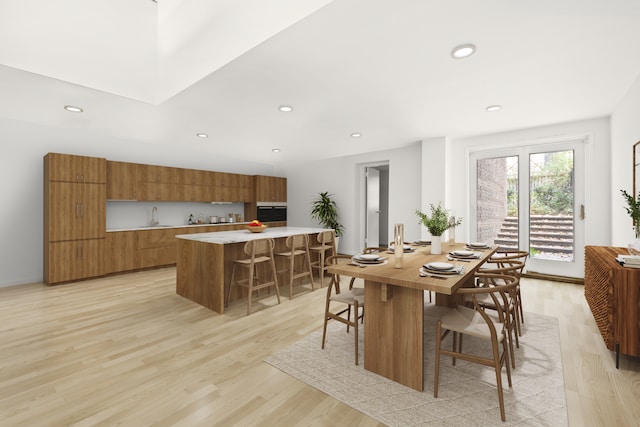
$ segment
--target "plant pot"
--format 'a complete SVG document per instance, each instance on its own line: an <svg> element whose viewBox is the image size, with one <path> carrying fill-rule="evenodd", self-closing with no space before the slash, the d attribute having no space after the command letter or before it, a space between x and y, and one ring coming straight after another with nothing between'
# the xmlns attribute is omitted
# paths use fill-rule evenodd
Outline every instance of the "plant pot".
<svg viewBox="0 0 640 427"><path fill-rule="evenodd" d="M432 236L431 241L431 254L442 254L442 236Z"/></svg>

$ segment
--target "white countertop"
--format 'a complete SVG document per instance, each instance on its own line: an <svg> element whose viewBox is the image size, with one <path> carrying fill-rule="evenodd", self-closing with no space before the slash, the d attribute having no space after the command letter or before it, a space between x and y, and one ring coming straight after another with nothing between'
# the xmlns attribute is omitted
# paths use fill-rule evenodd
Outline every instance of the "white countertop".
<svg viewBox="0 0 640 427"><path fill-rule="evenodd" d="M308 234L319 233L331 229L296 227L275 227L267 228L263 233L254 233L247 230L237 230L214 232L177 235L176 238L198 241L216 244L225 244L243 242L265 238L280 238L300 234Z"/></svg>
<svg viewBox="0 0 640 427"><path fill-rule="evenodd" d="M145 230L165 229L176 228L200 227L209 226L237 225L249 224L249 222L234 222L232 223L213 223L193 224L171 225L145 226L122 228L114 229L116 228L108 229L105 231L107 232L130 231Z"/></svg>

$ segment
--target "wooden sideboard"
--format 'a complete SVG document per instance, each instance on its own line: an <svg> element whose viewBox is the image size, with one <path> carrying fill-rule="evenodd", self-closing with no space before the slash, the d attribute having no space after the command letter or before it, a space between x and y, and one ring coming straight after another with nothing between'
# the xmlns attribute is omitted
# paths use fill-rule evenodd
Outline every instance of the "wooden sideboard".
<svg viewBox="0 0 640 427"><path fill-rule="evenodd" d="M640 269L621 266L614 258L619 254L625 254L629 251L625 248L598 246L585 246L585 296L601 334L608 349L616 352L616 367L619 367L619 353L640 357Z"/></svg>

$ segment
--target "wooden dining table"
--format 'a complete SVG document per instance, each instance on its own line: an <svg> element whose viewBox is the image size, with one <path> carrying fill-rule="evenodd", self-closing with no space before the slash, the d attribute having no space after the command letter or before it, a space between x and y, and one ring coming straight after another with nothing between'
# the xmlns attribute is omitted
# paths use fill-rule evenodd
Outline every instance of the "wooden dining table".
<svg viewBox="0 0 640 427"><path fill-rule="evenodd" d="M368 265L364 267L344 264L328 266L329 273L364 279L365 295L364 340L364 368L375 373L419 391L423 391L424 366L424 291L435 292L437 305L455 306L456 302L455 292L460 287L473 286L474 273L488 258L496 252L497 246L482 250L474 249L479 257L461 261L448 259L449 253L456 250L468 250L463 243L442 243L442 254L431 254L430 246L414 246L414 252L402 254L402 268L397 268L394 254L388 253L380 254L387 257L386 263L378 265ZM420 267L430 262L446 262L464 267L464 271L460 274L437 277L420 277Z"/></svg>

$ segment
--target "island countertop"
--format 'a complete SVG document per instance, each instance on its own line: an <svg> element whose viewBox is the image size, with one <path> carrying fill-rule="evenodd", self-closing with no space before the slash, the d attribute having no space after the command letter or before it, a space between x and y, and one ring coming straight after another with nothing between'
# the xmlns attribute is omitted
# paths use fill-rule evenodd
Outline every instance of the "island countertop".
<svg viewBox="0 0 640 427"><path fill-rule="evenodd" d="M331 229L300 227L275 227L266 229L261 233L254 233L247 230L235 230L215 232L199 233L176 235L176 238L181 239L197 241L206 243L221 244L243 243L251 240L255 240L265 238L284 238L292 235L307 234L312 234L330 230Z"/></svg>

